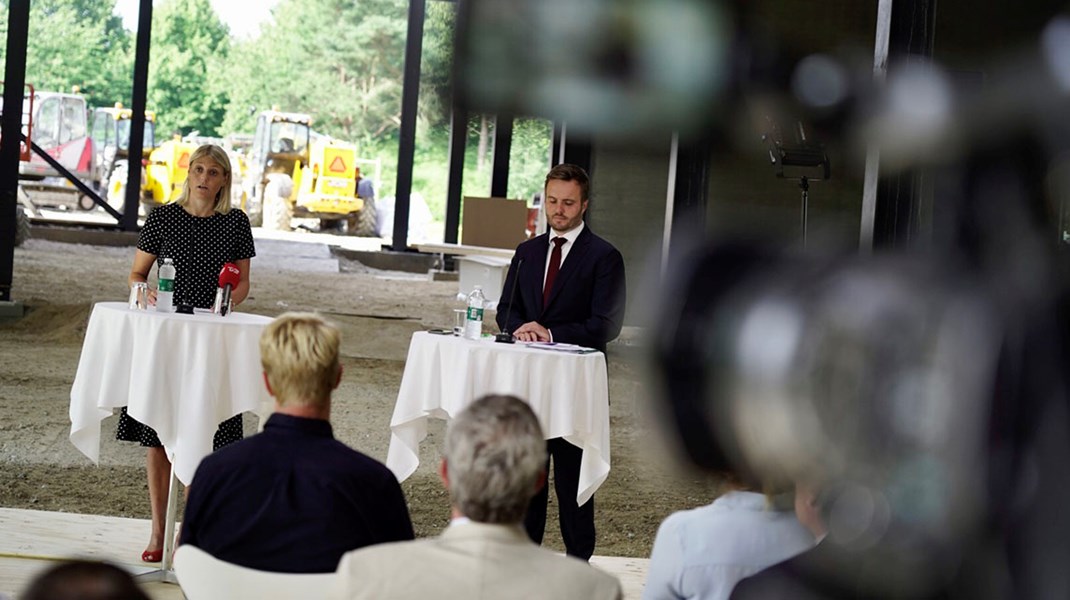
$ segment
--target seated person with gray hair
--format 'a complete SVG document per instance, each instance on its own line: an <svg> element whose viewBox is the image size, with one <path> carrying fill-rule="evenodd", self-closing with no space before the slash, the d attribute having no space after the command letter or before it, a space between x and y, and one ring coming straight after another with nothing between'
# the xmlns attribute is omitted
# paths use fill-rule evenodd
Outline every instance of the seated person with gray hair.
<svg viewBox="0 0 1070 600"><path fill-rule="evenodd" d="M545 483L546 444L536 416L525 402L515 397L491 395L476 400L449 423L440 474L451 500L452 522L438 538L380 545L346 553L339 566L334 597L350 599L419 599L428 598L451 599L552 598L556 600L620 599L622 591L617 579L576 558L558 555L531 542L521 525L531 499Z"/></svg>
<svg viewBox="0 0 1070 600"><path fill-rule="evenodd" d="M191 544L221 560L258 570L299 573L329 573L335 570L344 552L372 544L413 539L414 535L404 495L394 474L378 461L352 449L334 438L330 422L331 394L341 381L342 369L339 359L340 332L315 314L286 313L267 325L260 338L260 349L265 385L276 401L275 412L266 422L263 432L226 447L206 457L198 467L190 491L181 532L181 544Z"/></svg>

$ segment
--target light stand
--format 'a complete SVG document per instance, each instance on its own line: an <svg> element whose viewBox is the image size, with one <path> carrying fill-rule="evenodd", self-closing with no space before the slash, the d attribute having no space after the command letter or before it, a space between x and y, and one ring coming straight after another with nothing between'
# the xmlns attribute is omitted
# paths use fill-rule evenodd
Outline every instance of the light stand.
<svg viewBox="0 0 1070 600"><path fill-rule="evenodd" d="M810 182L830 179L831 172L830 162L822 144L809 142L801 123L797 123L794 143L789 145L784 142L779 128L771 118L766 118L771 130L761 136L768 146L768 156L778 178L798 178L801 192L800 223L803 244L805 248L807 241L808 217L808 197ZM785 177L785 167L798 167L809 169L806 174L796 177Z"/></svg>

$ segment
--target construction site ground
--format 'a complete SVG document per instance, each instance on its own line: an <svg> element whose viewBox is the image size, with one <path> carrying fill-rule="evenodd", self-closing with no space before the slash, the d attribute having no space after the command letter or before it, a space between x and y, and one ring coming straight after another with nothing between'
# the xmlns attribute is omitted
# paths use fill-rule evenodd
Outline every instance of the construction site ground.
<svg viewBox="0 0 1070 600"><path fill-rule="evenodd" d="M37 226L32 239L15 249L12 299L23 305L24 318L0 322L0 506L147 519L149 515L143 448L113 440L116 416L103 422L100 465L94 465L69 443L68 404L88 318L95 301L125 301L135 238L130 234L106 234ZM425 266L434 264L434 257L379 252L384 240L254 230L258 254L251 266L252 292L239 311L275 316L286 311L319 311L342 329L344 378L334 397L332 420L337 438L379 460L385 460L389 438L389 422L402 375L409 339L414 331L450 326L457 299L457 282L430 277ZM609 356L612 471L595 498L599 556L648 557L659 522L671 512L708 503L716 493L715 481L682 467L669 450L671 446L658 422L656 387L649 382L641 338L611 345ZM449 519L448 501L436 474L443 423L432 419L428 439L422 444L420 468L403 485L418 537L439 534ZM556 526L548 527L547 545L563 550ZM245 415L246 435L256 431L256 417ZM487 330L492 331L493 312L488 312ZM556 508L552 501L550 520L556 524Z"/></svg>

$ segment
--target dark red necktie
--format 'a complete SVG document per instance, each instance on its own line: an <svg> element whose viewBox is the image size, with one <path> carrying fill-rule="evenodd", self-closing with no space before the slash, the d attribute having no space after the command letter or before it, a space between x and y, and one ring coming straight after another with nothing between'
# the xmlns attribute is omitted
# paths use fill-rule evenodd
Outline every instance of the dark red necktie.
<svg viewBox="0 0 1070 600"><path fill-rule="evenodd" d="M552 239L554 246L550 257L550 261L545 280L543 293L544 307L547 305L553 285L560 268L561 260L561 249L563 244L567 241L566 238L558 236Z"/></svg>

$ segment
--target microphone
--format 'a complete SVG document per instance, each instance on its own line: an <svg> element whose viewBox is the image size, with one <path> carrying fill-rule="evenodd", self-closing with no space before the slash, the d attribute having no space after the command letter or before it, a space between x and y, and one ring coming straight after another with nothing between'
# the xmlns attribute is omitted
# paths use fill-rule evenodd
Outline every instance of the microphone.
<svg viewBox="0 0 1070 600"><path fill-rule="evenodd" d="M516 291L524 259L519 258L510 295L509 305L507 309L506 318L506 326L508 326L512 308L516 299ZM515 340L513 335L502 330L501 332L495 335L495 342L512 344Z"/></svg>
<svg viewBox="0 0 1070 600"><path fill-rule="evenodd" d="M240 282L240 269L233 263L228 263L224 264L220 272L218 280L218 287L215 302L213 306L212 312L224 317L230 312L231 306L231 297L232 289Z"/></svg>

